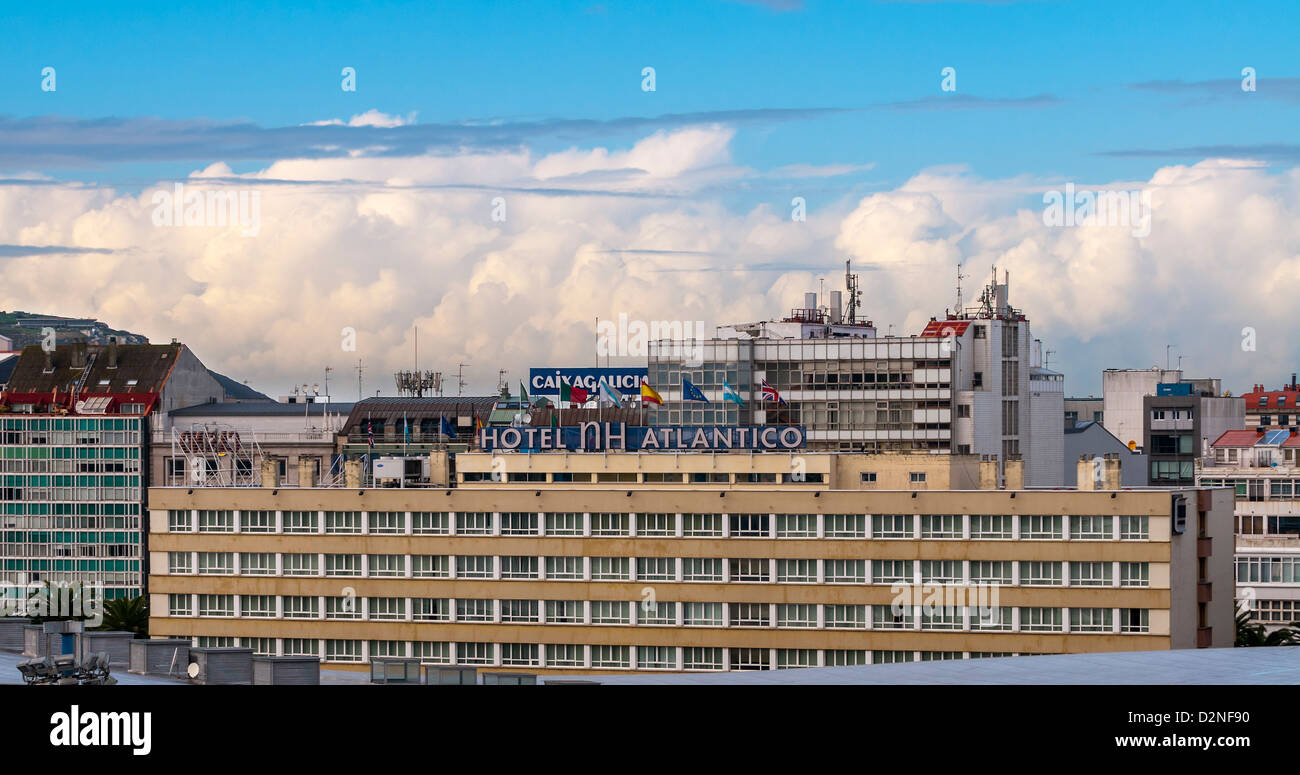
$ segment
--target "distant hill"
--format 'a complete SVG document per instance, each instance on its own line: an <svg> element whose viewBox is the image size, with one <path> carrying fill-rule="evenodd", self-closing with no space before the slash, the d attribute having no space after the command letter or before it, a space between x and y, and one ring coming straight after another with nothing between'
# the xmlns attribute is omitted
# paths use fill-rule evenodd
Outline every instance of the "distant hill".
<svg viewBox="0 0 1300 775"><path fill-rule="evenodd" d="M73 318L20 311L6 312L0 310L0 334L11 339L16 349L41 344L43 328L54 328L57 344L65 344L82 341L92 344L107 344L110 337L117 337L119 344L149 344L147 337L124 330L113 329L103 322L90 318Z"/></svg>

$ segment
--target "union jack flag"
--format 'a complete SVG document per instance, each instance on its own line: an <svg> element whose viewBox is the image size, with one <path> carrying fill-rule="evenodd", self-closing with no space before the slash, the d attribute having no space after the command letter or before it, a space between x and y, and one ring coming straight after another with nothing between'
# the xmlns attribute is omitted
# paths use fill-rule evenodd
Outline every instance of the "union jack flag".
<svg viewBox="0 0 1300 775"><path fill-rule="evenodd" d="M778 391L774 388L764 379L761 384L761 399L766 402L770 400L779 402L782 405L788 405L786 401L781 397Z"/></svg>
<svg viewBox="0 0 1300 775"><path fill-rule="evenodd" d="M374 437L372 423L369 421L367 421L367 439L369 448L373 448L374 444Z"/></svg>

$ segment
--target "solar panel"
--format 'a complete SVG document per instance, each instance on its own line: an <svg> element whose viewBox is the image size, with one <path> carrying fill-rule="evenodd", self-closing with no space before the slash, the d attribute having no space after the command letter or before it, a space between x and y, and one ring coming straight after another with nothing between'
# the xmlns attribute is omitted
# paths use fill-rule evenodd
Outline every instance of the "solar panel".
<svg viewBox="0 0 1300 775"><path fill-rule="evenodd" d="M1259 445L1270 446L1279 445L1287 439L1290 434L1289 430L1273 430L1267 432L1263 439L1258 443Z"/></svg>

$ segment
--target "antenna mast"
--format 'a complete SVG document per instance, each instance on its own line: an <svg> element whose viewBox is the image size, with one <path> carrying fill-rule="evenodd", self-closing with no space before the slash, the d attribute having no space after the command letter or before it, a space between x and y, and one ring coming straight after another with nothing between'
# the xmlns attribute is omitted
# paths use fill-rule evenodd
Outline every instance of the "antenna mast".
<svg viewBox="0 0 1300 775"><path fill-rule="evenodd" d="M857 313L860 305L861 293L858 276L851 273L851 261L846 259L846 286L848 298L847 313L847 322L850 326L857 323Z"/></svg>
<svg viewBox="0 0 1300 775"><path fill-rule="evenodd" d="M458 379L458 391L457 395L459 396L463 394L463 389L467 384L463 378L463 371L464 367L471 364L461 363L458 366L458 371L457 375Z"/></svg>

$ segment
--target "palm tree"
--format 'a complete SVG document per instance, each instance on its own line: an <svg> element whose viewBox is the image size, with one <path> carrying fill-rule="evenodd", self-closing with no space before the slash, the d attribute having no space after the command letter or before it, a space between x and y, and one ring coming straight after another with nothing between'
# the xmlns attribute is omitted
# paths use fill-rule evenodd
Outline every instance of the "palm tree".
<svg viewBox="0 0 1300 775"><path fill-rule="evenodd" d="M1294 629L1300 626L1300 622L1292 622L1289 627L1282 627L1268 633L1263 625L1251 623L1250 618L1251 610L1247 607L1243 607L1238 611L1235 621L1236 628L1235 647L1259 647L1292 646L1300 645L1300 630Z"/></svg>
<svg viewBox="0 0 1300 775"><path fill-rule="evenodd" d="M135 638L148 638L148 610L146 602L142 595L129 598L117 598L104 601L102 623L94 629L102 630L129 631L135 633Z"/></svg>

